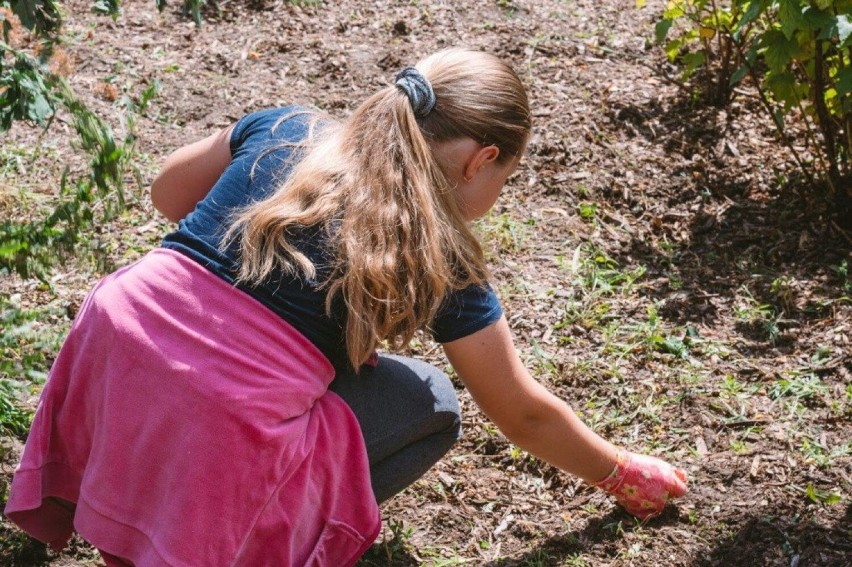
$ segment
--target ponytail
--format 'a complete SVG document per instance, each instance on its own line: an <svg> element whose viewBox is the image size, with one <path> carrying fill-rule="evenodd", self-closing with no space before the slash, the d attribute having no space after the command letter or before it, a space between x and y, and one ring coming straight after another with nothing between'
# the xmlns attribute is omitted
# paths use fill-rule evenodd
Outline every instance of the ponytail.
<svg viewBox="0 0 852 567"><path fill-rule="evenodd" d="M349 361L356 370L384 340L393 349L404 347L418 331L429 324L449 292L485 282L488 276L482 250L459 209L452 187L432 153L433 144L465 136L500 147L500 161L516 156L524 145L530 129L529 113L525 91L513 71L494 57L474 51L445 50L421 62L418 67L434 88L433 108L426 113L410 99L405 88L388 87L368 98L344 123L322 130L275 195L242 211L225 236L241 235L239 281L258 284L276 268L314 278L316 267L289 242L289 235L299 227L322 225L327 229L334 262L322 285L327 286L326 312L339 295L346 306L345 340Z"/></svg>

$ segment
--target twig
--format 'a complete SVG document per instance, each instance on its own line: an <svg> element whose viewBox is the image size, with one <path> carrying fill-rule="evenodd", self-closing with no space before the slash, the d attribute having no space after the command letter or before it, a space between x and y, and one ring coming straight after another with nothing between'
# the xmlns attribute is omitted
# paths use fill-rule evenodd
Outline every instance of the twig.
<svg viewBox="0 0 852 567"><path fill-rule="evenodd" d="M850 237L834 220L830 220L831 224L844 238L851 246L852 244L852 237Z"/></svg>
<svg viewBox="0 0 852 567"><path fill-rule="evenodd" d="M721 427L733 428L748 427L758 425L764 425L770 422L768 420L731 420L720 423Z"/></svg>

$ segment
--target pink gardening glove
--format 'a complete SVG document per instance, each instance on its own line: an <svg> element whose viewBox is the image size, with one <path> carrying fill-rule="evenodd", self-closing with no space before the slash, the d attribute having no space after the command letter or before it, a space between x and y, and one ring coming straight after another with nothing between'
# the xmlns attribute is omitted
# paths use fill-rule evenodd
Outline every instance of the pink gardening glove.
<svg viewBox="0 0 852 567"><path fill-rule="evenodd" d="M615 497L617 502L630 513L643 521L660 514L669 499L682 496L686 491L687 474L682 469L673 467L664 461L655 457L636 454L619 450L616 465L610 475L594 485Z"/></svg>

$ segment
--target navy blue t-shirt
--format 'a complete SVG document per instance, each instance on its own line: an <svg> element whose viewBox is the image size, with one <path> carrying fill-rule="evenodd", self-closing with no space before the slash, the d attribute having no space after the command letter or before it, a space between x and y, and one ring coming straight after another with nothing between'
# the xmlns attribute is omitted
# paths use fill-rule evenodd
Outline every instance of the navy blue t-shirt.
<svg viewBox="0 0 852 567"><path fill-rule="evenodd" d="M177 229L164 238L162 246L182 253L203 265L230 283L234 283L237 270L238 252L236 242L223 252L218 247L234 211L271 195L287 176L295 159L294 146L307 136L310 118L304 109L292 106L255 112L239 120L232 131L230 142L232 161L208 194L187 217L181 220ZM315 264L317 275L312 280L302 275L290 276L276 270L262 285L249 287L239 286L271 309L304 335L323 352L337 369L349 367L344 341L345 309L342 301L335 301L330 317L325 311L326 289L321 285L332 264L326 231L320 227L310 227L293 236L293 244ZM438 342L450 342L478 331L498 320L503 312L498 299L490 287L471 286L448 296L428 330Z"/></svg>

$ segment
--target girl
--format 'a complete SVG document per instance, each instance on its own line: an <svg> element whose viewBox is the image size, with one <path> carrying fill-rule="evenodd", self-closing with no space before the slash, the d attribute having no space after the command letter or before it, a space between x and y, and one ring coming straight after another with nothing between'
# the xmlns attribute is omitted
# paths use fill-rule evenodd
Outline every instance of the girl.
<svg viewBox="0 0 852 567"><path fill-rule="evenodd" d="M658 459L618 449L589 430L568 407L533 379L520 361L499 302L489 286L483 254L467 223L490 209L524 151L531 127L527 96L516 74L494 56L455 48L431 56L398 74L394 85L377 92L341 123L293 107L252 113L227 129L172 153L152 187L154 205L179 226L156 251L104 279L87 298L52 369L10 495L6 515L36 537L61 549L74 528L100 550L109 563L141 565L345 565L354 563L378 535L378 504L420 477L460 435L459 411L452 384L438 369L407 358L374 354L380 343L399 349L421 329L433 334L476 403L515 445L613 494L628 511L643 519L661 512L668 498L684 494L686 474Z"/></svg>

